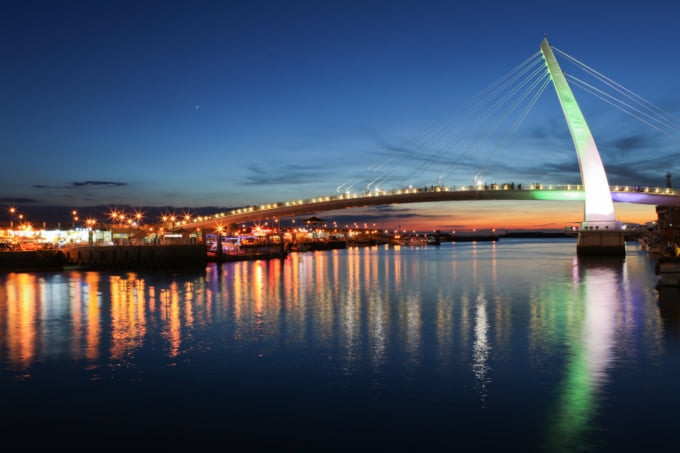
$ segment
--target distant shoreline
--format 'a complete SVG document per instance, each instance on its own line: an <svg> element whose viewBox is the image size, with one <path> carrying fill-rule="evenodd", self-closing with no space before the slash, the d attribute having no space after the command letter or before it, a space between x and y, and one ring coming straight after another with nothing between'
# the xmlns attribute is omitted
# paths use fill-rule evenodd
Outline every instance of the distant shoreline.
<svg viewBox="0 0 680 453"><path fill-rule="evenodd" d="M508 232L498 236L505 238L574 238L578 235L574 234L568 234L561 232L555 232L533 231L527 231L525 232Z"/></svg>

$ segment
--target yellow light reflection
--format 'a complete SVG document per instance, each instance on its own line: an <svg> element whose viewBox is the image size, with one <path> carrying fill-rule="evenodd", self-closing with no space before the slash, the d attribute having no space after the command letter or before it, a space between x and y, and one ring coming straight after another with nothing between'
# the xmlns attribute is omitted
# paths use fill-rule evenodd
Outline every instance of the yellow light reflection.
<svg viewBox="0 0 680 453"><path fill-rule="evenodd" d="M37 352L39 335L36 319L40 299L36 292L38 287L36 278L33 274L15 273L9 274L6 286L6 294L0 300L1 309L0 316L6 316L2 323L4 341L6 345L8 360L18 370L26 369L35 360Z"/></svg>

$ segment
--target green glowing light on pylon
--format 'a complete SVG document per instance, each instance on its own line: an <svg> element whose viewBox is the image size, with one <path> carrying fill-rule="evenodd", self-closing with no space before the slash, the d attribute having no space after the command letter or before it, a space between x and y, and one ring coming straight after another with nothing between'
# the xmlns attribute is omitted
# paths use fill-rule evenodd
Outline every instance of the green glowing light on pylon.
<svg viewBox="0 0 680 453"><path fill-rule="evenodd" d="M585 211L585 223L589 222L602 223L616 225L616 218L607 177L594 139L582 113L546 38L541 45L541 50L556 91L576 149L585 193L584 203Z"/></svg>

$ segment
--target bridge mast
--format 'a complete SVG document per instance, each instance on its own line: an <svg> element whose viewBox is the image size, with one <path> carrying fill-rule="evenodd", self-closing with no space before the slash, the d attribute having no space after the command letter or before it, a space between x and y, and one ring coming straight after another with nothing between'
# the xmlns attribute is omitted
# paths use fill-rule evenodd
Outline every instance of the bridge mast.
<svg viewBox="0 0 680 453"><path fill-rule="evenodd" d="M563 111L573 141L576 149L585 196L584 209L584 220L581 225L577 245L577 254L625 254L625 244L620 222L616 220L610 189L602 161L592 134L546 38L545 37L541 45L541 50Z"/></svg>

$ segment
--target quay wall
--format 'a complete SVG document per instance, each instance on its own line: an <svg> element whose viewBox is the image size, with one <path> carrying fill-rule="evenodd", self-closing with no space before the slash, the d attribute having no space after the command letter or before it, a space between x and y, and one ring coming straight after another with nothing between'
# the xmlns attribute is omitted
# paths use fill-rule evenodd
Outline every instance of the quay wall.
<svg viewBox="0 0 680 453"><path fill-rule="evenodd" d="M65 261L65 256L61 251L55 250L35 250L31 251L6 251L0 252L0 272L22 272L45 271L57 271L63 268Z"/></svg>
<svg viewBox="0 0 680 453"><path fill-rule="evenodd" d="M183 269L204 267L207 261L206 249L204 244L174 244L172 245L129 245L107 246L78 246L68 247L61 250L65 256L65 266L72 266L93 269Z"/></svg>

